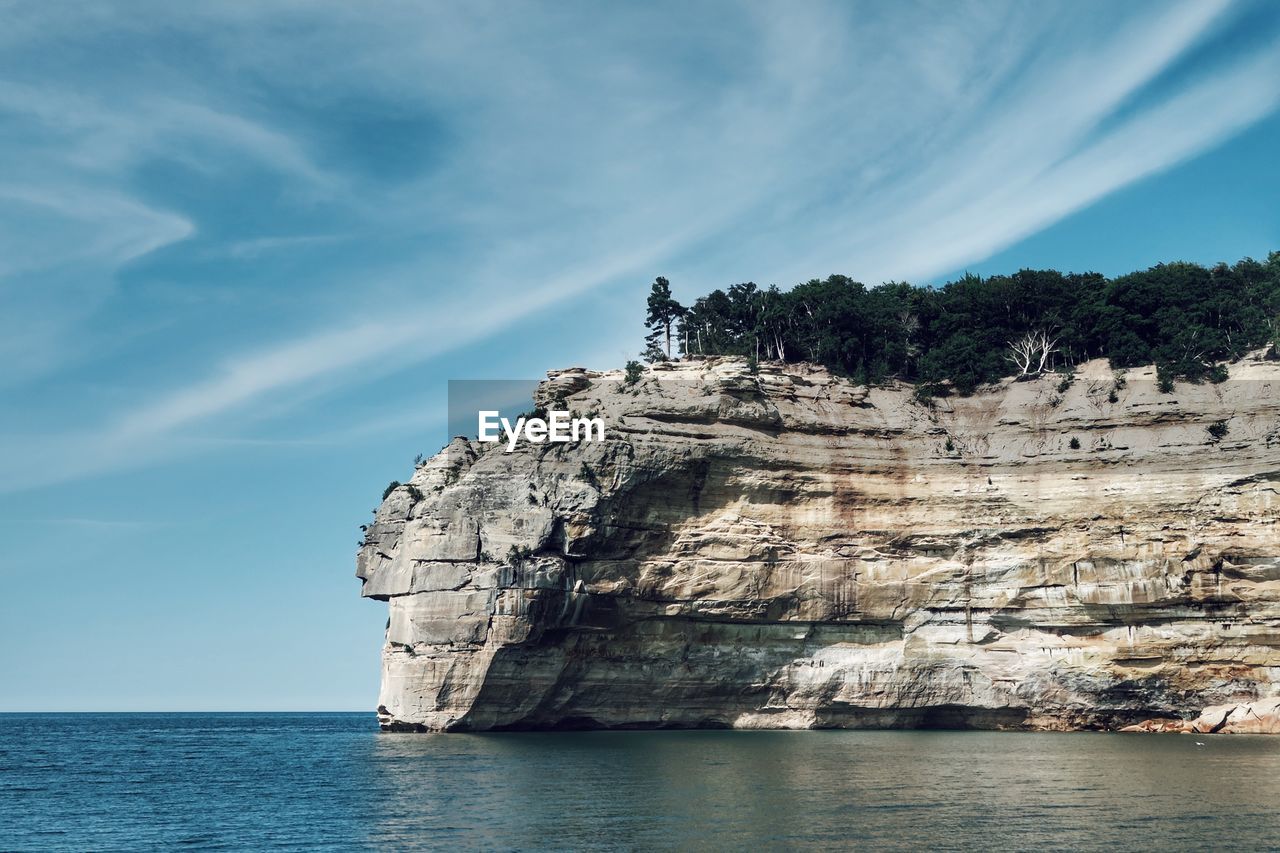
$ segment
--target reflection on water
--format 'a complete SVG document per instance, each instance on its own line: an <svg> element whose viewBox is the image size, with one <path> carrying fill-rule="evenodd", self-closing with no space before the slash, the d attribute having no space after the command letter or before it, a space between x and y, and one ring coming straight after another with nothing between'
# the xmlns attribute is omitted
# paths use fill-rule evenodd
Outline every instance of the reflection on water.
<svg viewBox="0 0 1280 853"><path fill-rule="evenodd" d="M694 732L422 736L382 735L374 750L384 793L370 828L370 841L399 844L414 840L414 827L447 827L451 838L501 847L846 846L1073 847L1272 846L1280 842L1280 739L1211 737L1161 736L945 732Z"/></svg>
<svg viewBox="0 0 1280 853"><path fill-rule="evenodd" d="M0 848L63 849L191 846L349 848L617 849L830 847L1028 849L1271 847L1280 846L1280 738L1225 736L908 732L633 732L430 736L377 733L371 714L156 714L148 715L0 715Z"/></svg>

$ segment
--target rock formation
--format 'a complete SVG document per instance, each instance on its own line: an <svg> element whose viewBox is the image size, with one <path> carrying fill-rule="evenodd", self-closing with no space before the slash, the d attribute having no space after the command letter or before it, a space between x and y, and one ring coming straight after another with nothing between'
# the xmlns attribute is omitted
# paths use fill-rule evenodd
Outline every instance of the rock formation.
<svg viewBox="0 0 1280 853"><path fill-rule="evenodd" d="M1254 702L1234 703L1207 708L1194 720L1169 719L1154 719L1123 727L1123 732L1222 734L1280 734L1280 698L1269 698Z"/></svg>
<svg viewBox="0 0 1280 853"><path fill-rule="evenodd" d="M850 727L1117 728L1150 718L1191 719L1210 705L1236 705L1280 695L1280 365L1256 355L1231 366L1229 381L1159 391L1152 368L1115 373L1102 361L1082 365L1069 383L1056 376L1001 384L970 397L918 400L909 386L863 387L809 365L761 364L756 374L743 359L717 358L655 366L633 385L619 372L559 371L539 387L538 403L605 416L606 441L502 447L457 437L384 499L358 556L362 595L389 602L379 716L388 729L449 730L616 727Z"/></svg>

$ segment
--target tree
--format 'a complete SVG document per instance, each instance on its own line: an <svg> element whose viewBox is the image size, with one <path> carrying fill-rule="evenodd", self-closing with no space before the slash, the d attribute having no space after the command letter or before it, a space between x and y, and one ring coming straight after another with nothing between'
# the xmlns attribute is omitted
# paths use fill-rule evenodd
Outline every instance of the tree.
<svg viewBox="0 0 1280 853"><path fill-rule="evenodd" d="M625 377L623 383L624 387L632 386L639 382L643 375L644 371L643 367L638 361L630 360L625 364Z"/></svg>
<svg viewBox="0 0 1280 853"><path fill-rule="evenodd" d="M640 355L644 360L650 363L664 362L670 360L660 341L662 336L662 330L656 330L645 337L646 346Z"/></svg>
<svg viewBox="0 0 1280 853"><path fill-rule="evenodd" d="M657 277L651 287L647 302L646 326L650 329L650 334L646 337L647 347L645 357L652 361L651 355L656 355L658 351L664 352L667 360L672 356L672 332L677 321L686 314L686 309L673 298L668 280L663 277Z"/></svg>
<svg viewBox="0 0 1280 853"><path fill-rule="evenodd" d="M1039 376L1049 365L1049 359L1057 348L1057 339L1050 339L1045 331L1028 332L1020 338L1008 344L1011 353L1007 357L1019 370L1019 376Z"/></svg>
<svg viewBox="0 0 1280 853"><path fill-rule="evenodd" d="M1196 381L1220 377L1222 364L1270 343L1273 358L1280 356L1280 253L1272 252L1264 263L1250 259L1211 267L1177 261L1109 279L1097 273L1064 274L1053 270L1027 270L985 278L970 274L937 288L894 282L871 288L841 274L808 281L786 290L743 282L699 296L687 310L672 299L668 281L659 277L650 292L646 357L658 361L673 356L672 338L678 333L683 353L813 362L860 382L874 383L893 377L931 390L964 393L1012 374L1026 377L1104 357L1117 369L1155 363L1163 386L1172 390L1174 379Z"/></svg>

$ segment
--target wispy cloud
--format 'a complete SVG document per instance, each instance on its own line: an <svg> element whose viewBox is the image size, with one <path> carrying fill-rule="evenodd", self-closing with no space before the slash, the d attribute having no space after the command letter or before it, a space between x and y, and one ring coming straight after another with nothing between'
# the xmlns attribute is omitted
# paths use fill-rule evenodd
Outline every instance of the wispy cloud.
<svg viewBox="0 0 1280 853"><path fill-rule="evenodd" d="M1225 0L1172 5L988 4L979 7L849 4L568 7L550 4L383 5L230 6L178 13L166 4L81 17L29 9L9 23L11 80L0 86L0 105L19 129L4 142L6 158L27 167L0 187L0 223L16 235L0 271L13 403L34 383L74 379L99 340L156 311L140 289L121 288L120 278L163 248L166 261L147 292L213 276L245 297L172 318L174 338L156 338L146 384L161 388L77 407L70 433L14 427L0 454L0 490L20 489L156 460L202 445L194 436L236 438L265 406L306 405L326 417L323 393L468 345L572 296L673 268L783 283L840 269L870 281L928 277L980 259L1147 175L1192 157L1277 109L1280 94L1276 42L1200 65L1189 61L1239 10ZM584 325L574 333L610 349L617 332ZM66 420L66 404L33 394L51 420ZM1176 86L1156 85L1175 67L1184 71ZM32 210L42 210L40 228L23 227ZM158 372L154 361L179 363L182 371Z"/></svg>
<svg viewBox="0 0 1280 853"><path fill-rule="evenodd" d="M853 211L822 232L826 246L841 244L844 257L856 259L856 272L868 281L926 278L993 253L1128 184L1179 163L1280 107L1280 50L1264 51L1197 78L1191 83L1102 130L1100 126L1120 106L1141 93L1221 19L1229 3L1190 3L1101 36L1089 49L1020 76L1014 91L984 113L982 129L958 137L950 152L922 165L916 175L876 194L884 214ZM829 247L815 251L828 264L834 260Z"/></svg>
<svg viewBox="0 0 1280 853"><path fill-rule="evenodd" d="M0 518L0 525L16 527L29 527L33 526L57 528L61 530L74 529L109 532L118 531L143 530L153 526L151 523L140 521L88 518L80 517L57 516L53 517L29 518Z"/></svg>

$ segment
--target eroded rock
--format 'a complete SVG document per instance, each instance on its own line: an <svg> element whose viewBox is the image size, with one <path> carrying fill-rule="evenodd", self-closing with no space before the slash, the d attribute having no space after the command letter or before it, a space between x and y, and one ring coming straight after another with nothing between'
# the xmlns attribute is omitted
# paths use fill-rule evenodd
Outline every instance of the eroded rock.
<svg viewBox="0 0 1280 853"><path fill-rule="evenodd" d="M1090 362L1063 393L1054 378L1005 383L975 395L921 404L904 385L866 389L807 365L760 365L725 358L671 364L626 387L621 371L552 373L538 399L605 416L607 441L567 445L520 445L514 452L457 438L382 502L357 562L365 596L388 600L391 616L383 658L380 719L387 728L435 730L579 727L717 726L751 728L928 726L1049 729L1118 728L1156 717L1179 726L1210 705L1228 708L1221 730L1273 730L1277 689L1280 607L1280 365L1256 357L1234 365L1226 384L1178 385L1174 394L1159 394L1152 368L1130 371L1120 389L1105 362ZM1205 427L1220 420L1230 427L1223 440L1210 440Z"/></svg>

